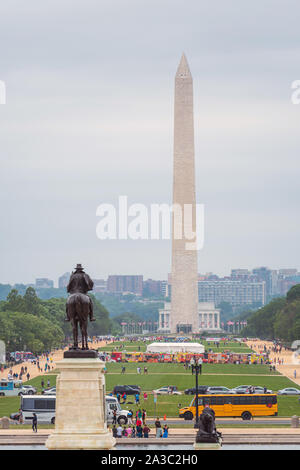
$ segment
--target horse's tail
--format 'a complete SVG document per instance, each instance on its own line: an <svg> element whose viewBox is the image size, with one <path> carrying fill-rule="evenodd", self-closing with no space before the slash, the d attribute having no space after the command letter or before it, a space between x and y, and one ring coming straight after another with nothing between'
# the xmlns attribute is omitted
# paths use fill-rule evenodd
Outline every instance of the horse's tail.
<svg viewBox="0 0 300 470"><path fill-rule="evenodd" d="M67 303L67 307L70 317L76 318L76 316L80 323L81 322L86 321L89 313L89 297L81 293L75 293L70 296Z"/></svg>

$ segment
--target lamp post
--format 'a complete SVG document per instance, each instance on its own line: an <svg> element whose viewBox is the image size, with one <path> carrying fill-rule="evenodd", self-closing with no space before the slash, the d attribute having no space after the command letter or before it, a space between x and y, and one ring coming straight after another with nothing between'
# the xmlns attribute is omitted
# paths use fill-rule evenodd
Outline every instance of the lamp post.
<svg viewBox="0 0 300 470"><path fill-rule="evenodd" d="M198 363L195 358L192 358L190 362L192 370L192 374L196 373L195 374L196 384L196 395L195 399L196 411L196 418L194 426L194 428L198 428L199 426L199 415L198 396L198 375L201 374L202 370L202 361L198 360Z"/></svg>

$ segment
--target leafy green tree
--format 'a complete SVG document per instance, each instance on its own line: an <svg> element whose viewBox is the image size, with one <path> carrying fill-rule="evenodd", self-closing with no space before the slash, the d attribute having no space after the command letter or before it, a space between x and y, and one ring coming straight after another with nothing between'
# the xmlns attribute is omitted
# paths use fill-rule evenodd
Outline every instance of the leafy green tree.
<svg viewBox="0 0 300 470"><path fill-rule="evenodd" d="M296 300L300 301L300 284L298 284L294 286L288 291L286 296L287 302L292 302Z"/></svg>

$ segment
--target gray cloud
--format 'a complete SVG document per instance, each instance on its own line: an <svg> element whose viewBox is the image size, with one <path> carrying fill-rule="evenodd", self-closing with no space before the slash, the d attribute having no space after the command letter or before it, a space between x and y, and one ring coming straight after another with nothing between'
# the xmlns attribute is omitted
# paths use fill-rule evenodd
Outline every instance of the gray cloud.
<svg viewBox="0 0 300 470"><path fill-rule="evenodd" d="M298 252L299 226L297 219L300 197L299 182L298 132L300 107L290 104L291 82L299 78L299 4L295 1L213 1L209 2L169 0L159 1L27 1L10 0L1 6L0 23L0 78L7 84L7 104L0 106L1 171L0 175L2 223L1 235L2 267L0 282L29 282L40 276L56 277L78 262L84 263L96 277L113 273L141 273L156 278L165 278L170 268L170 243L153 241L101 242L95 237L96 207L102 202L115 202L119 194L127 194L131 202L171 202L172 187L173 89L175 72L182 50L186 52L194 79L197 199L206 206L206 237L204 249L199 254L199 271L214 271L224 274L232 267L262 265L273 267L300 266L300 256ZM78 219L84 220L81 228Z"/></svg>

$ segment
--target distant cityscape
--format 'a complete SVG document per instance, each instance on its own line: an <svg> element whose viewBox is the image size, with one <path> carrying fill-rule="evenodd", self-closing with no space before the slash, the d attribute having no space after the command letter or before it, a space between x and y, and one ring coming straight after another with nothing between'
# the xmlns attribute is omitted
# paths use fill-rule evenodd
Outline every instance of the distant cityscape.
<svg viewBox="0 0 300 470"><path fill-rule="evenodd" d="M229 276L221 277L214 273L198 274L198 288L199 302L214 302L216 306L223 302L229 303L233 306L248 305L265 305L270 299L280 296L285 296L289 289L294 285L300 283L300 273L296 268L272 270L265 267L259 267L252 270L244 269L232 269ZM94 283L94 293L106 293L119 295L132 294L141 297L171 298L172 281L170 273L167 280L144 279L143 275L109 275L107 279L93 279ZM54 281L46 278L37 278L33 287L40 288L54 288ZM69 281L70 273L67 272L58 278L58 289L65 289Z"/></svg>

